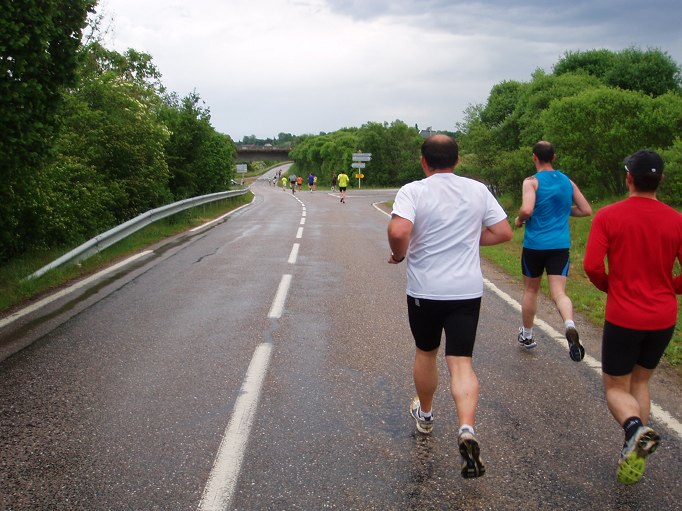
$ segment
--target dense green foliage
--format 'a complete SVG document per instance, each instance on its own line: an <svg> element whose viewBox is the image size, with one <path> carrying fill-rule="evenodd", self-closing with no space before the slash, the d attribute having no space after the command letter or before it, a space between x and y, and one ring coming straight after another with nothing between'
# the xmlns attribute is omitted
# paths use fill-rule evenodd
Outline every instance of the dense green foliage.
<svg viewBox="0 0 682 511"><path fill-rule="evenodd" d="M236 153L234 146L229 138L216 132L210 125L210 115L208 110L201 106L201 99L194 93L180 100L174 96L170 97L162 111L162 117L171 134L166 146L167 161L170 168L170 189L174 197L178 199L201 195L223 190L233 174L231 166L224 164L233 161Z"/></svg>
<svg viewBox="0 0 682 511"><path fill-rule="evenodd" d="M0 5L0 115L2 126L0 133L0 261L20 249L24 237L30 232L31 227L24 217L31 215L35 203L31 193L36 187L39 175L37 169L46 156L57 124L55 116L60 104L63 88L74 84L78 65L77 50L87 15L94 5L94 0L28 0L21 2L2 0Z"/></svg>
<svg viewBox="0 0 682 511"><path fill-rule="evenodd" d="M357 182L353 177L358 172L351 168L353 152L372 153L371 160L361 172L365 176L362 183L371 186L393 186L410 182L423 176L419 162L419 152L422 139L416 129L408 127L404 122L397 120L390 124L370 122L359 128L348 128L327 134L302 138L290 153L290 157L294 160L298 172L304 175L314 173L322 183L329 183L334 173L338 174L342 170L352 177L351 182Z"/></svg>
<svg viewBox="0 0 682 511"><path fill-rule="evenodd" d="M666 162L665 179L659 190L659 198L674 204L682 204L682 167L680 163L682 119L682 94L680 68L668 55L658 50L639 50L630 48L620 52L602 50L568 53L556 64L551 75L538 69L528 82L506 81L493 86L486 104L469 106L463 123L459 126L462 158L461 172L482 180L498 195L508 194L518 200L521 192L521 180L534 172L531 156L532 144L544 138L553 142L557 150L556 167L565 171L576 181L590 200L622 195L625 191L623 157L643 148L655 149L662 153Z"/></svg>
<svg viewBox="0 0 682 511"><path fill-rule="evenodd" d="M74 245L152 208L187 197L225 190L234 174L235 147L229 137L219 133L210 125L210 114L195 92L184 98L166 92L150 56L131 49L122 54L105 49L95 38L82 45L81 38L87 16L94 6L92 1L30 2L19 9L16 2L5 4L0 29L0 74L0 112L6 125L0 134L0 262L28 251Z"/></svg>

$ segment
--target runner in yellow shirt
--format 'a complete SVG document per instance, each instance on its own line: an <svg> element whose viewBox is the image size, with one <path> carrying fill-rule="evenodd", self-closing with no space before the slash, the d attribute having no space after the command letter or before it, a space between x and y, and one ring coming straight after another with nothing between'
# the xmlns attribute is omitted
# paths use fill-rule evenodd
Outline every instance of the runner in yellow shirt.
<svg viewBox="0 0 682 511"><path fill-rule="evenodd" d="M339 187L340 195L340 202L345 204L345 200L346 190L349 182L349 178L344 171L341 171L337 178L337 182Z"/></svg>

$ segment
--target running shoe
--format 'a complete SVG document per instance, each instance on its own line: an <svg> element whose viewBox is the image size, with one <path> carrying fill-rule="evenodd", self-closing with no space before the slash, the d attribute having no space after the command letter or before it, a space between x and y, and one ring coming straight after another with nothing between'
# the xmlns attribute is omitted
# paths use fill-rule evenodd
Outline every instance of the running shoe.
<svg viewBox="0 0 682 511"><path fill-rule="evenodd" d="M427 434L431 434L433 427L433 416L427 418L421 417L419 413L420 409L420 404L419 399L416 395L412 400L410 406L410 414L414 419L416 423L416 428L420 433Z"/></svg>
<svg viewBox="0 0 682 511"><path fill-rule="evenodd" d="M462 464L461 475L465 478L476 478L485 475L485 467L480 455L480 446L474 434L466 429L459 434L459 448L462 459Z"/></svg>
<svg viewBox="0 0 682 511"><path fill-rule="evenodd" d="M523 331L521 327L520 326L519 331L518 337L517 339L520 345L521 346L528 350L535 348L538 344L532 339L534 338L525 338L523 335Z"/></svg>
<svg viewBox="0 0 682 511"><path fill-rule="evenodd" d="M641 479L645 471L646 457L656 451L660 441L660 437L652 428L645 426L641 426L629 441L625 444L621 453L620 459L617 471L617 479L619 483L626 485L636 484Z"/></svg>
<svg viewBox="0 0 682 511"><path fill-rule="evenodd" d="M579 340L579 336L578 332L575 327L568 327L565 334L567 340L569 344L569 352L570 358L574 361L579 362L584 358L585 352L584 347L580 344Z"/></svg>

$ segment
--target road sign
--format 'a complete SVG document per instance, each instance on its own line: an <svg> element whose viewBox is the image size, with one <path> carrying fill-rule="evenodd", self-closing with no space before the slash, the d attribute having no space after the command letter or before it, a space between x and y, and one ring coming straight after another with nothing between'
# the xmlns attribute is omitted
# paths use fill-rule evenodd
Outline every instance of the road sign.
<svg viewBox="0 0 682 511"><path fill-rule="evenodd" d="M351 166L352 168L359 169L365 168L365 163L352 163Z"/></svg>
<svg viewBox="0 0 682 511"><path fill-rule="evenodd" d="M362 162L367 162L371 160L372 153L354 153L352 156L353 161Z"/></svg>
<svg viewBox="0 0 682 511"><path fill-rule="evenodd" d="M360 173L359 173L354 176L358 179L361 179L365 177L364 174Z"/></svg>
<svg viewBox="0 0 682 511"><path fill-rule="evenodd" d="M247 171L247 164L238 164L237 163L236 168L237 173L246 173Z"/></svg>

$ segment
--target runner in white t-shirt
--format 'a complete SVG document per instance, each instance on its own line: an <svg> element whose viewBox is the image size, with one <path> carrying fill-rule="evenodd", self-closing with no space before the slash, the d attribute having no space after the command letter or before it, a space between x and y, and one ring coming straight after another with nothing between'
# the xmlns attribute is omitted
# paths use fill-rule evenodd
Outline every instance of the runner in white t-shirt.
<svg viewBox="0 0 682 511"><path fill-rule="evenodd" d="M441 336L445 330L445 356L450 375L451 392L454 399L459 422L459 449L463 459L461 475L466 478L483 476L485 467L480 457L480 448L474 432L474 418L479 396L479 384L471 363L483 288L483 280L480 267L479 246L499 244L511 240L512 231L505 212L483 183L454 175L454 169L458 162L458 147L453 139L444 135L435 135L425 140L421 149L421 164L426 178L403 186L396 195L388 228L388 240L392 252L388 262L396 265L407 257L407 297L409 322L416 346L413 374L417 395L411 402L410 411L419 432L429 434L433 427L432 403L438 381L437 357Z"/></svg>

